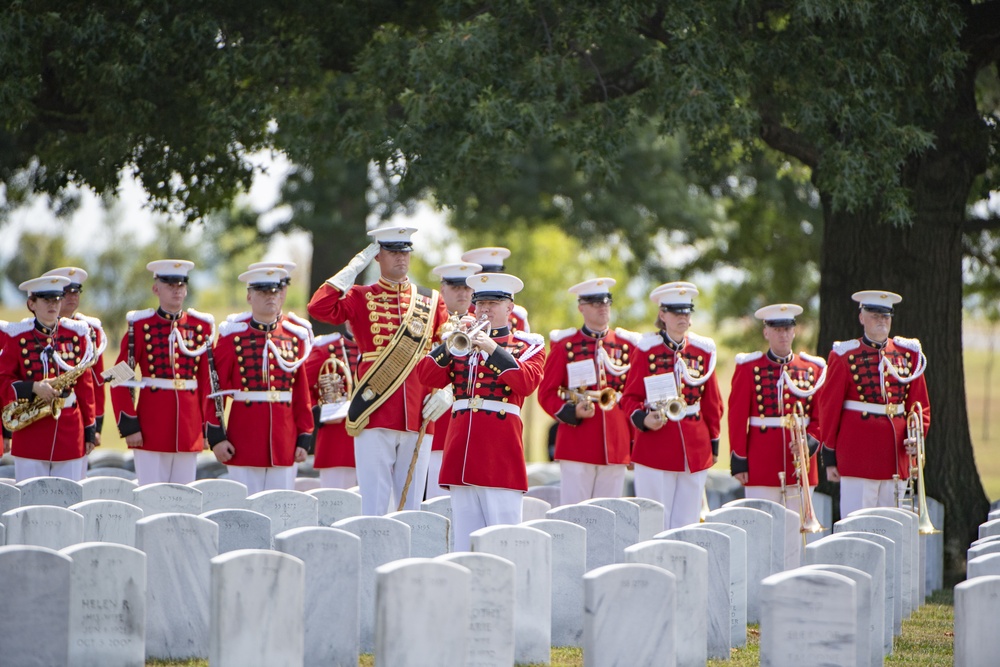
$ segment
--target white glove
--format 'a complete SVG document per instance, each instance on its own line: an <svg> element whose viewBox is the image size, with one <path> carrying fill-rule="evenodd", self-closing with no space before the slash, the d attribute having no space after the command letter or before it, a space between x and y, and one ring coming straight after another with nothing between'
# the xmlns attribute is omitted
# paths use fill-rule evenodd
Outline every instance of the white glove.
<svg viewBox="0 0 1000 667"><path fill-rule="evenodd" d="M425 399L423 404L422 415L423 418L430 421L435 421L445 413L453 405L454 399L452 384L430 394Z"/></svg>
<svg viewBox="0 0 1000 667"><path fill-rule="evenodd" d="M357 277L370 263L380 250L380 246L377 242L373 242L359 253L349 262L347 266L340 271L326 282L337 289L344 295L354 283Z"/></svg>

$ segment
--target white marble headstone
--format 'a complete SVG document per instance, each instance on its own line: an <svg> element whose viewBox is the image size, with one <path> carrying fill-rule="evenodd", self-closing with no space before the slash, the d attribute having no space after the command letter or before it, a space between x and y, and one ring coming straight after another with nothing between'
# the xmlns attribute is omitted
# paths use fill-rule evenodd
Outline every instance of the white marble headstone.
<svg viewBox="0 0 1000 667"><path fill-rule="evenodd" d="M747 572L747 623L758 623L760 619L760 606L761 600L760 589L761 581L770 573L773 548L772 537L772 528L773 520L770 514L757 509L742 507L724 507L707 514L706 523L722 523L736 526L745 530L747 534L747 552L746 556Z"/></svg>
<svg viewBox="0 0 1000 667"><path fill-rule="evenodd" d="M878 507L858 510L851 513L850 517L859 516L880 516L900 522L903 526L902 537L903 541L902 552L909 555L909 579L904 579L904 585L908 580L909 591L909 597L904 596L904 604L909 600L909 614L917 610L922 603L923 599L920 594L920 585L922 568L920 562L919 519L918 515L908 510L889 507ZM904 558L904 568L908 559Z"/></svg>
<svg viewBox="0 0 1000 667"><path fill-rule="evenodd" d="M419 558L407 558L376 567L376 604L375 653L378 663L395 667L430 667L434 665L463 665L466 657L469 637L468 619L470 607L471 572L466 568L453 562Z"/></svg>
<svg viewBox="0 0 1000 667"><path fill-rule="evenodd" d="M1000 540L993 540L995 541L985 543L971 547L967 550L967 561L971 560L977 557L994 553L1000 553Z"/></svg>
<svg viewBox="0 0 1000 667"><path fill-rule="evenodd" d="M304 664L304 564L299 559L281 552L265 550L238 550L211 558L211 599L209 663L214 667L244 667L248 665L281 665L298 666Z"/></svg>
<svg viewBox="0 0 1000 667"><path fill-rule="evenodd" d="M466 657L463 664L481 667L508 667L514 664L515 646L514 623L515 591L515 565L508 560L488 553L459 552L440 556L438 560L456 563L470 570L470 603L468 620L469 638Z"/></svg>
<svg viewBox="0 0 1000 667"><path fill-rule="evenodd" d="M624 667L634 665L650 665L673 667L677 665L677 635L679 626L683 625L684 613L678 610L676 595L676 579L672 573L659 567L637 563L607 565L591 570L584 576L585 606L583 650L585 667Z"/></svg>
<svg viewBox="0 0 1000 667"><path fill-rule="evenodd" d="M304 492L320 488L322 483L318 477L296 477L294 481L294 490Z"/></svg>
<svg viewBox="0 0 1000 667"><path fill-rule="evenodd" d="M113 476L96 476L85 479L80 482L82 489L82 501L95 500L113 500L132 504L134 498L133 493L137 486L135 481Z"/></svg>
<svg viewBox="0 0 1000 667"><path fill-rule="evenodd" d="M524 522L520 525L538 529L550 535L552 548L552 623L551 646L581 646L583 630L583 576L586 571L586 529L574 523L552 519L543 519Z"/></svg>
<svg viewBox="0 0 1000 667"><path fill-rule="evenodd" d="M677 667L701 667L707 662L708 588L708 559L706 550L694 544L666 539L655 539L638 543L625 549L626 562L653 565L671 572L676 578L677 609L683 614L684 622L677 625Z"/></svg>
<svg viewBox="0 0 1000 667"><path fill-rule="evenodd" d="M70 584L72 560L68 557L49 548L24 545L0 546L0 572L4 573L4 593L0 597L0 644L2 648L0 659L3 665L26 665L42 667L68 665Z"/></svg>
<svg viewBox="0 0 1000 667"><path fill-rule="evenodd" d="M993 519L979 525L978 532L978 536L980 539L986 537L994 535L1000 535L1000 519Z"/></svg>
<svg viewBox="0 0 1000 667"><path fill-rule="evenodd" d="M453 526L451 500L450 496L441 496L423 501L419 508L423 511L432 512L444 516ZM449 530L449 551L454 551L454 536L455 538L454 530Z"/></svg>
<svg viewBox="0 0 1000 667"><path fill-rule="evenodd" d="M641 497L627 497L625 499L636 504L640 507L639 530L639 535L638 540L643 541L651 539L657 534L663 531L665 515L665 510L663 504L655 500Z"/></svg>
<svg viewBox="0 0 1000 667"><path fill-rule="evenodd" d="M945 511L943 504L931 497L927 497L926 501L929 516L933 525L939 532L931 534L920 534L921 552L921 558L924 569L924 587L921 600L943 587Z"/></svg>
<svg viewBox="0 0 1000 667"><path fill-rule="evenodd" d="M551 602L552 553L551 538L546 532L523 526L497 525L476 530L470 535L471 551L495 554L515 564L515 658L517 663L548 663L550 659L551 637Z"/></svg>
<svg viewBox="0 0 1000 667"><path fill-rule="evenodd" d="M209 657L209 593L211 589L210 560L218 554L218 525L209 520L189 514L165 513L145 517L136 523L136 547L147 554L146 641L147 657L168 660L186 660Z"/></svg>
<svg viewBox="0 0 1000 667"><path fill-rule="evenodd" d="M967 579L972 579L977 577L997 575L1000 576L1000 553L989 554L978 556L967 562Z"/></svg>
<svg viewBox="0 0 1000 667"><path fill-rule="evenodd" d="M387 517L396 519L410 526L410 556L416 558L432 558L449 552L450 521L445 517L439 514L418 510L405 510L388 513Z"/></svg>
<svg viewBox="0 0 1000 667"><path fill-rule="evenodd" d="M856 586L853 580L836 573L801 568L769 576L762 583L762 613L760 627L760 664L775 667L800 667L804 664L847 666L857 664L857 648Z"/></svg>
<svg viewBox="0 0 1000 667"><path fill-rule="evenodd" d="M586 548L586 569L589 570L615 563L615 530L616 516L614 512L605 508L591 505L567 505L552 509L546 514L546 518L570 522L587 529Z"/></svg>
<svg viewBox="0 0 1000 667"><path fill-rule="evenodd" d="M193 482L187 485L202 492L202 513L220 509L245 509L248 490L245 484L229 479L207 478Z"/></svg>
<svg viewBox="0 0 1000 667"><path fill-rule="evenodd" d="M16 486L21 490L21 506L49 505L66 508L83 500L83 490L79 482L59 477L35 477L18 482Z"/></svg>
<svg viewBox="0 0 1000 667"><path fill-rule="evenodd" d="M730 607L729 616L731 633L731 645L736 648L745 646L747 641L746 629L747 625L747 575L746 554L747 532L741 528L728 524L707 522L691 525L689 529L714 531L726 535L730 541Z"/></svg>
<svg viewBox="0 0 1000 667"><path fill-rule="evenodd" d="M817 533L806 533L806 544L810 543L832 534L833 516L833 502L831 496L813 490L812 497L812 502L816 518L824 529Z"/></svg>
<svg viewBox="0 0 1000 667"><path fill-rule="evenodd" d="M333 527L352 533L360 538L359 596L360 630L360 652L371 653L375 647L375 570L378 566L397 560L409 558L410 540L410 529L408 525L398 520L379 516L360 516L344 519L335 523Z"/></svg>
<svg viewBox="0 0 1000 667"><path fill-rule="evenodd" d="M730 563L731 552L730 537L720 532L688 527L665 531L657 534L656 539L678 540L700 547L707 552L707 634L708 658L729 660L732 646L731 629L731 570Z"/></svg>
<svg viewBox="0 0 1000 667"><path fill-rule="evenodd" d="M525 495L522 499L522 522L539 519L544 519L547 512L552 509L552 505L546 501L533 497Z"/></svg>
<svg viewBox="0 0 1000 667"><path fill-rule="evenodd" d="M1000 654L1000 634L997 630L997 620L1000 616L1000 576L988 575L961 582L954 587L954 667L972 667L995 665Z"/></svg>
<svg viewBox="0 0 1000 667"><path fill-rule="evenodd" d="M900 626L896 634L901 630L901 622L910 616L912 589L910 585L912 575L911 570L910 552L904 538L905 531L902 523L893 519L872 515L856 516L852 515L835 523L834 534L852 532L863 532L882 536L892 540L894 547L894 559L896 570L893 582L893 589L897 604L895 613Z"/></svg>
<svg viewBox="0 0 1000 667"><path fill-rule="evenodd" d="M612 511L616 514L615 531L615 563L625 562L624 553L625 548L639 542L640 509L637 504L627 500L618 498L599 498L588 500L578 504L602 507Z"/></svg>
<svg viewBox="0 0 1000 667"><path fill-rule="evenodd" d="M361 515L361 497L357 492L340 489L335 489L324 488L316 489L305 492L318 499L319 525L328 527L343 519Z"/></svg>
<svg viewBox="0 0 1000 667"><path fill-rule="evenodd" d="M359 603L360 537L338 528L316 526L292 529L278 534L274 540L276 550L299 558L305 564L305 664L335 667L355 667L358 663L360 634Z"/></svg>
<svg viewBox="0 0 1000 667"><path fill-rule="evenodd" d="M537 498L549 503L552 509L562 505L561 498L561 490L560 486L555 486L548 485L544 486L532 486L527 489L526 496Z"/></svg>
<svg viewBox="0 0 1000 667"><path fill-rule="evenodd" d="M133 503L142 509L146 518L163 513L179 513L196 515L202 513L202 495L200 491L190 486L172 483L154 483L136 488L133 493Z"/></svg>
<svg viewBox="0 0 1000 667"><path fill-rule="evenodd" d="M65 548L62 553L72 559L70 598L69 644L69 665L76 667L105 667L112 665L139 667L145 666L146 554L132 547L120 544L88 542ZM115 501L88 501L93 502L119 502Z"/></svg>
<svg viewBox="0 0 1000 667"><path fill-rule="evenodd" d="M96 499L81 502L68 508L84 517L84 531L83 540L90 542L103 542L134 546L135 542L135 523L144 516L142 510L130 503L116 500L106 500Z"/></svg>
<svg viewBox="0 0 1000 667"><path fill-rule="evenodd" d="M293 528L319 526L318 511L318 499L304 492L289 490L266 490L248 496L246 500L247 508L265 515L271 519L271 526L272 536Z"/></svg>
<svg viewBox="0 0 1000 667"><path fill-rule="evenodd" d="M798 514L786 509L783 505L773 501L757 498L744 498L728 502L722 507L745 507L760 510L772 515L772 541L771 574L800 566L796 556L800 554L799 548L801 537L799 530L799 519ZM791 548L792 554L788 553Z"/></svg>
<svg viewBox="0 0 1000 667"><path fill-rule="evenodd" d="M81 515L64 507L49 505L31 505L8 511L0 517L6 528L6 544L11 545L26 545L39 546L57 550L84 541L84 520Z"/></svg>
<svg viewBox="0 0 1000 667"><path fill-rule="evenodd" d="M873 623L873 595L872 576L855 568L841 565L823 564L815 564L802 567L805 569L815 569L837 573L853 580L856 586L856 603L857 614L856 621L858 630L857 639L857 667L881 667L884 662L882 623Z"/></svg>
<svg viewBox="0 0 1000 667"><path fill-rule="evenodd" d="M205 512L199 516L218 524L218 553L222 554L241 549L270 549L272 544L272 531L270 518L263 514L247 509L218 509Z"/></svg>
<svg viewBox="0 0 1000 667"><path fill-rule="evenodd" d="M10 510L15 509L21 506L21 491L14 483L8 484L0 483L0 515Z"/></svg>

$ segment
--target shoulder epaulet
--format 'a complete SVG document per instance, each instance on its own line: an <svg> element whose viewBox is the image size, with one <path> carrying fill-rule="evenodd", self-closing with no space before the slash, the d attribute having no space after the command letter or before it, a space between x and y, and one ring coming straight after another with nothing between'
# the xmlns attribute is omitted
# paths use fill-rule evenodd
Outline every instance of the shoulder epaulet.
<svg viewBox="0 0 1000 667"><path fill-rule="evenodd" d="M544 337L538 334L526 333L519 330L513 333L514 338L521 340L530 344L531 345L535 345L544 346L545 342Z"/></svg>
<svg viewBox="0 0 1000 667"><path fill-rule="evenodd" d="M573 328L566 328L568 329L556 330L552 330L550 333L550 343L555 343L560 341L572 335L578 331L577 329Z"/></svg>
<svg viewBox="0 0 1000 667"><path fill-rule="evenodd" d="M221 323L218 329L220 338L245 331L249 329L248 323L244 321L232 321L228 320L222 323Z"/></svg>
<svg viewBox="0 0 1000 667"><path fill-rule="evenodd" d="M716 350L716 344L714 340L708 337L693 333L687 333L688 342L706 351L713 352Z"/></svg>
<svg viewBox="0 0 1000 667"><path fill-rule="evenodd" d="M59 322L61 326L64 326L74 332L81 336L89 336L88 331L90 327L86 322L65 318L60 318Z"/></svg>
<svg viewBox="0 0 1000 667"><path fill-rule="evenodd" d="M286 320L281 324L285 329L299 338L304 341L309 341L310 337L309 330L304 327Z"/></svg>
<svg viewBox="0 0 1000 667"><path fill-rule="evenodd" d="M896 345L919 353L922 352L922 347L920 341L915 338L908 338L897 336L892 339Z"/></svg>
<svg viewBox="0 0 1000 667"><path fill-rule="evenodd" d="M659 332L653 332L651 333L647 333L642 335L637 344L637 347L642 350L648 350L659 344L663 344L663 339Z"/></svg>
<svg viewBox="0 0 1000 667"><path fill-rule="evenodd" d="M740 353L736 354L735 359L735 363L738 365L748 363L756 360L761 358L765 354L759 350L754 352L746 353Z"/></svg>
<svg viewBox="0 0 1000 667"><path fill-rule="evenodd" d="M13 322L8 324L5 330L8 335L12 337L16 336L31 330L34 328L34 318L29 318L18 322Z"/></svg>
<svg viewBox="0 0 1000 667"><path fill-rule="evenodd" d="M808 362L815 364L821 368L826 367L827 363L826 360L821 357L813 355L803 352L799 352L799 357Z"/></svg>
<svg viewBox="0 0 1000 667"><path fill-rule="evenodd" d="M226 317L226 320L232 322L237 322L246 321L250 319L252 314L251 311L246 311L241 313L231 314Z"/></svg>
<svg viewBox="0 0 1000 667"><path fill-rule="evenodd" d="M188 308L187 311L188 314L194 317L205 321L214 326L215 322L215 318L212 314L200 312L192 308Z"/></svg>
<svg viewBox="0 0 1000 667"><path fill-rule="evenodd" d="M150 308L148 309L129 311L126 316L128 322L132 323L151 317L156 313L155 309Z"/></svg>
<svg viewBox="0 0 1000 667"><path fill-rule="evenodd" d="M312 323L307 319L303 318L299 316L293 312L288 312L286 315L287 318L291 320L295 323L311 331L313 327Z"/></svg>
<svg viewBox="0 0 1000 667"><path fill-rule="evenodd" d="M85 322L90 326L95 329L99 330L103 330L102 323L98 318L93 317L85 315L81 313L77 313L75 316L75 319Z"/></svg>
<svg viewBox="0 0 1000 667"><path fill-rule="evenodd" d="M615 332L616 336L634 345L638 345L639 342L642 336L640 333L629 330L620 327L616 327Z"/></svg>
<svg viewBox="0 0 1000 667"><path fill-rule="evenodd" d="M860 342L857 338L845 341L836 341L833 343L832 350L833 354L840 356L857 348L860 346Z"/></svg>
<svg viewBox="0 0 1000 667"><path fill-rule="evenodd" d="M512 312L517 316L522 319L527 318L528 313L525 307L516 303L513 307Z"/></svg>
<svg viewBox="0 0 1000 667"><path fill-rule="evenodd" d="M325 334L314 338L313 344L315 348L328 345L336 342L343 336L338 332L332 332L334 333Z"/></svg>

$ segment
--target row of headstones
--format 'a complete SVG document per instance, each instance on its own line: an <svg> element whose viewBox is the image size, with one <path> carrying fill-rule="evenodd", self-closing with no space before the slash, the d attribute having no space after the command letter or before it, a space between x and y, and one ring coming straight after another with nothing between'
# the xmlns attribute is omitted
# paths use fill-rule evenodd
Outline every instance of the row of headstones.
<svg viewBox="0 0 1000 667"><path fill-rule="evenodd" d="M978 537L967 550L966 571L967 579L954 587L954 666L959 667L970 667L996 664L1000 649L1000 634L996 630L996 620L1000 615L1000 509L990 511L987 520L978 526Z"/></svg>

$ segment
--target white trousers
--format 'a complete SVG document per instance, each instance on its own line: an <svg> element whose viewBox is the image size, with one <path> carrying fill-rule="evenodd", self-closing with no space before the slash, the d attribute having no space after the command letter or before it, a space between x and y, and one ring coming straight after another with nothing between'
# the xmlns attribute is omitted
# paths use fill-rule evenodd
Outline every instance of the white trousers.
<svg viewBox="0 0 1000 667"><path fill-rule="evenodd" d="M895 494L895 484L893 480L877 480L854 477L841 477L840 486L840 506L841 518L845 518L852 512L856 510L877 507L896 507ZM905 480L899 480L898 485L899 498L902 499L906 486Z"/></svg>
<svg viewBox="0 0 1000 667"><path fill-rule="evenodd" d="M20 457L14 457L16 483L35 477L60 477L79 482L83 479L87 464L87 457L62 461L52 462Z"/></svg>
<svg viewBox="0 0 1000 667"><path fill-rule="evenodd" d="M406 480L417 439L418 433L376 428L363 430L354 440L357 477L362 498L362 514L368 516L381 516L390 511L396 511ZM419 510L423 497L427 476L427 469L429 461L430 441L426 436L423 441L408 491L404 510Z"/></svg>
<svg viewBox="0 0 1000 667"><path fill-rule="evenodd" d="M699 522L702 498L708 473L707 469L696 473L664 471L637 464L634 471L634 479L636 496L655 500L664 505L664 530L682 527Z"/></svg>
<svg viewBox="0 0 1000 667"><path fill-rule="evenodd" d="M451 501L453 528L455 537L454 546L456 552L469 551L471 533L485 527L497 525L515 525L520 523L522 518L523 493L517 490L471 486L451 486Z"/></svg>
<svg viewBox="0 0 1000 667"><path fill-rule="evenodd" d="M781 487L759 486L749 486L745 487L745 497L753 499L763 499L772 501L783 505L788 509L793 511L799 514L800 500L796 486L797 485L793 485L788 488L788 496L784 500L781 496ZM815 491L815 487L809 487L810 495Z"/></svg>
<svg viewBox="0 0 1000 667"><path fill-rule="evenodd" d="M188 484L196 480L197 464L197 452L187 452L171 453L133 449L138 486L154 483L167 483Z"/></svg>
<svg viewBox="0 0 1000 667"><path fill-rule="evenodd" d="M600 465L584 463L573 461L560 461L560 501L562 505L570 505L594 498L619 498L623 495L626 465Z"/></svg>
<svg viewBox="0 0 1000 667"><path fill-rule="evenodd" d="M266 467L228 466L229 478L233 480L244 484L248 488L247 496L266 490L294 490L294 484L297 473L297 465L283 467Z"/></svg>
<svg viewBox="0 0 1000 667"><path fill-rule="evenodd" d="M321 488L348 489L357 485L357 478L356 469L352 467L333 467L333 468L318 469Z"/></svg>
<svg viewBox="0 0 1000 667"><path fill-rule="evenodd" d="M443 456L443 451L430 451L428 470L428 478L425 495L426 499L437 497L450 495L449 489L441 486L438 483Z"/></svg>

